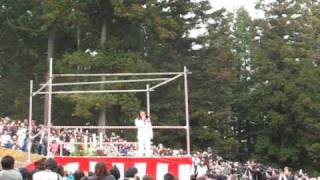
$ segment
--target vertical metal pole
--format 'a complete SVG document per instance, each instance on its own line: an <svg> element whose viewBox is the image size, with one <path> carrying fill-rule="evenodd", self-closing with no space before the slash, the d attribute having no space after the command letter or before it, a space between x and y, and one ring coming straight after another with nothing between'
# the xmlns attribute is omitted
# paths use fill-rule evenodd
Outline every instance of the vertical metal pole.
<svg viewBox="0 0 320 180"><path fill-rule="evenodd" d="M59 148L60 154L59 152L60 156L63 156L63 147L65 142L61 142L62 141L60 141L59 145L60 144Z"/></svg>
<svg viewBox="0 0 320 180"><path fill-rule="evenodd" d="M148 83L146 86L147 91L146 94L146 98L147 100L146 99L147 103L147 115L150 116L150 87Z"/></svg>
<svg viewBox="0 0 320 180"><path fill-rule="evenodd" d="M51 124L52 107L52 77L53 79L52 74L53 64L53 60L54 59L50 58L49 65L49 74L48 91L48 112L47 116L48 122L47 127L48 132L47 149L47 157L49 158L50 151L51 137L51 128L52 122Z"/></svg>
<svg viewBox="0 0 320 180"><path fill-rule="evenodd" d="M101 131L99 134L99 148L102 149L103 147L103 134Z"/></svg>
<svg viewBox="0 0 320 180"><path fill-rule="evenodd" d="M30 87L29 104L29 112L28 129L29 132L28 133L29 138L28 139L28 163L31 163L31 156L32 140L32 113L33 97L33 80L30 80Z"/></svg>
<svg viewBox="0 0 320 180"><path fill-rule="evenodd" d="M190 149L190 133L189 116L189 102L188 98L189 100L188 93L188 81L187 77L188 71L186 66L184 66L184 85L185 101L185 111L186 127L186 134L187 138L186 136L187 146L187 153L190 157L191 154Z"/></svg>

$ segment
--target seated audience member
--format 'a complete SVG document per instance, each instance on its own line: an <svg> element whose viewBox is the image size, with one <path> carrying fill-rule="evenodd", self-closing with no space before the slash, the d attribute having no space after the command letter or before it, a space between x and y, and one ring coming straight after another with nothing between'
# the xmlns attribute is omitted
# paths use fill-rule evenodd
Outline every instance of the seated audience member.
<svg viewBox="0 0 320 180"><path fill-rule="evenodd" d="M95 169L94 176L87 178L90 180L115 180L115 177L112 175L111 175L106 166L104 162L99 162L95 165Z"/></svg>
<svg viewBox="0 0 320 180"><path fill-rule="evenodd" d="M15 161L13 157L11 156L5 156L1 159L2 171L0 173L0 180L23 180L20 172L14 169L14 163Z"/></svg>
<svg viewBox="0 0 320 180"><path fill-rule="evenodd" d="M9 133L7 132L9 131L4 131L4 133L5 134L1 135L0 140L1 146L8 148L11 148L13 144L12 138L11 137Z"/></svg>
<svg viewBox="0 0 320 180"><path fill-rule="evenodd" d="M55 160L51 158L50 158L45 161L45 169L37 172L33 174L33 180L62 180L62 178L56 171L58 170L58 166Z"/></svg>

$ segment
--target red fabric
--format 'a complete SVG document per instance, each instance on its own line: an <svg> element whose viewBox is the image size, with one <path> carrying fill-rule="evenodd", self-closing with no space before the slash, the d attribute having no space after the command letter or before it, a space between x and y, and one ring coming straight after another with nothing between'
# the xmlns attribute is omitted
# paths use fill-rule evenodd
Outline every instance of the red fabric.
<svg viewBox="0 0 320 180"><path fill-rule="evenodd" d="M173 157L146 158L142 158L120 157L110 158L104 157L55 157L55 159L59 165L65 165L69 163L73 163L78 162L80 166L79 165L79 169L85 171L89 171L89 165L90 161L93 162L100 162L102 161L106 163L109 169L111 167L112 163L123 163L125 168L132 167L136 163L146 163L146 173L151 176L155 179L155 178L157 174L157 164L159 163L163 163L168 164L168 171L178 177L179 175L179 165L186 164L191 165L193 160L189 157L181 157L177 158Z"/></svg>
<svg viewBox="0 0 320 180"><path fill-rule="evenodd" d="M115 157L111 158L105 157L55 157L55 159L59 165L65 166L66 165L70 163L78 163L79 165L79 169L85 171L89 171L90 169L90 162L101 162L101 161L106 163L108 168L110 169L112 167L112 163L122 163L124 164L124 168L126 169L135 165L135 163L146 163L146 173L155 179L156 179L157 175L157 166L159 163L168 164L168 172L172 173L173 174L177 177L179 176L179 173L185 173L183 172L179 172L179 166L182 165L191 165L193 160L189 157L180 157L176 158L174 157L170 157L144 158L122 157ZM36 163L32 163L27 166L27 167L30 171L34 169L36 165L34 164Z"/></svg>
<svg viewBox="0 0 320 180"><path fill-rule="evenodd" d="M168 171L173 174L177 175L179 172L179 167L177 163L173 163L169 165Z"/></svg>

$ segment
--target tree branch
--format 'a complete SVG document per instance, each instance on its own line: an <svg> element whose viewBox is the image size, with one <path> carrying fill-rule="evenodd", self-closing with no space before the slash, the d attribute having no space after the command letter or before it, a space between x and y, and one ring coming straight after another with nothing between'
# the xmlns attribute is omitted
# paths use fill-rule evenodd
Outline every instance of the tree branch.
<svg viewBox="0 0 320 180"><path fill-rule="evenodd" d="M37 30L33 29L20 26L15 25L9 20L8 9L6 12L6 17L8 25L12 28L24 31L35 32L39 32L39 30Z"/></svg>

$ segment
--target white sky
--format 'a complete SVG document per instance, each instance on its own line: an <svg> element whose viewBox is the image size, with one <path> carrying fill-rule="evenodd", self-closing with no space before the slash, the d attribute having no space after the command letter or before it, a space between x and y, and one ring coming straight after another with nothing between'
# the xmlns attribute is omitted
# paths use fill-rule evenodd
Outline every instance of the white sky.
<svg viewBox="0 0 320 180"><path fill-rule="evenodd" d="M237 9L242 6L246 8L249 12L251 16L255 18L260 17L264 16L263 15L262 13L254 9L255 6L255 2L256 4L257 0L209 0L214 9L219 9L223 7L224 7L229 11L233 12Z"/></svg>
<svg viewBox="0 0 320 180"><path fill-rule="evenodd" d="M255 8L255 5L258 0L209 0L214 10L217 10L223 8L223 7L227 9L228 11L233 12L234 12L239 8L243 6L250 14L253 18L262 18L263 16L263 12L259 11L258 12ZM196 37L207 32L208 31L204 28L199 28L201 29L195 29L190 31L190 37ZM272 0L268 0L266 1L270 1ZM198 0L193 0L196 1Z"/></svg>

